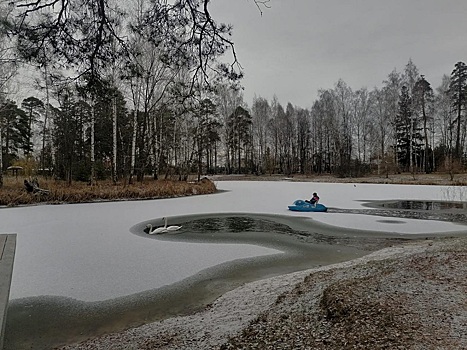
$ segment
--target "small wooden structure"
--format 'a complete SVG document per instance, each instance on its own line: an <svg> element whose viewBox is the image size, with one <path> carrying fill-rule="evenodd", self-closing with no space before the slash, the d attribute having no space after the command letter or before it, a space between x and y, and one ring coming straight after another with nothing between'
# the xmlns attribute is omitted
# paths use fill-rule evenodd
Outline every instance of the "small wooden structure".
<svg viewBox="0 0 467 350"><path fill-rule="evenodd" d="M23 170L23 167L19 166L9 166L7 169L7 171L11 171L14 176L15 174L16 179L17 179L19 171Z"/></svg>
<svg viewBox="0 0 467 350"><path fill-rule="evenodd" d="M14 259L16 248L16 234L0 234L0 349L3 349L6 318L9 300L9 296L12 276Z"/></svg>

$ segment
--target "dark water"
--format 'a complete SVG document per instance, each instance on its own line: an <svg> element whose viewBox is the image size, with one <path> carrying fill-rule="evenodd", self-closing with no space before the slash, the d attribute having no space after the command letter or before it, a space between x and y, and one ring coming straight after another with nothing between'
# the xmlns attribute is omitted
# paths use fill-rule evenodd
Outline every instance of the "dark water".
<svg viewBox="0 0 467 350"><path fill-rule="evenodd" d="M324 245L332 247L342 246L355 248L359 250L370 251L377 250L395 240L410 239L414 236L380 232L376 232L339 228L312 221L305 218L274 215L246 214L222 214L210 215L202 215L179 217L175 224L183 226L183 230L157 235L146 235L147 230L141 226L135 226L132 231L136 234L158 240L209 243L244 243L260 245L303 256L309 256L310 252L318 245Z"/></svg>
<svg viewBox="0 0 467 350"><path fill-rule="evenodd" d="M467 210L467 203L457 202L430 201L401 200L403 201L398 201L380 204L384 208L395 209L418 210L436 211L439 210L458 209Z"/></svg>
<svg viewBox="0 0 467 350"><path fill-rule="evenodd" d="M407 200L393 200L391 201L364 201L364 206L372 208L370 209L350 209L330 208L328 212L341 213L356 214L373 215L394 218L432 220L443 221L463 224L467 224L467 202L435 201Z"/></svg>
<svg viewBox="0 0 467 350"><path fill-rule="evenodd" d="M262 232L290 234L300 234L302 231L294 229L288 225L271 220L248 216L221 216L217 217L213 217L190 220L182 223L184 229L191 233L206 234L216 233L220 234L237 233Z"/></svg>

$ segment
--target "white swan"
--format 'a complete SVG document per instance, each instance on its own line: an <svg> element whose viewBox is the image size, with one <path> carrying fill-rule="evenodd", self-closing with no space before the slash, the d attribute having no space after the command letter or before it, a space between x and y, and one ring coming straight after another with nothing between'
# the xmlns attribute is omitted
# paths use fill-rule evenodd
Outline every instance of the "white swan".
<svg viewBox="0 0 467 350"><path fill-rule="evenodd" d="M146 226L149 230L148 234L158 234L175 231L176 231L183 227L181 226L175 226L175 225L167 227L167 217L162 218L165 220L165 225L162 227L154 228L156 229L152 230L153 227L152 224L147 224Z"/></svg>
<svg viewBox="0 0 467 350"><path fill-rule="evenodd" d="M180 230L178 229L182 228L182 226L178 226L172 225L174 226L168 226L167 228L167 217L165 217L164 220L165 220L165 224L164 228L165 228L167 232L175 231Z"/></svg>
<svg viewBox="0 0 467 350"><path fill-rule="evenodd" d="M167 228L165 226L163 227L154 228L156 229L152 230L153 227L152 224L147 224L147 226L146 226L149 230L148 234L158 234L167 232Z"/></svg>

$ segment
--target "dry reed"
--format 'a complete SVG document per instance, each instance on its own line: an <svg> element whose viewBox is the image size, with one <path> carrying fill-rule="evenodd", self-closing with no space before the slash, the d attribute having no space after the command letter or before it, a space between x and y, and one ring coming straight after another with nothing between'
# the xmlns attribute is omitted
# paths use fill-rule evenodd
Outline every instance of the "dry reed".
<svg viewBox="0 0 467 350"><path fill-rule="evenodd" d="M70 185L62 181L58 181L49 179L39 179L40 188L47 190L48 194L28 193L25 189L22 178L5 177L3 186L0 190L0 206L7 206L30 205L32 204L43 203L57 204L62 203L80 203L100 201L134 200L139 199L150 199L167 198L203 194L208 194L216 192L216 187L214 183L208 179L204 179L198 182L190 182L166 180L151 180L145 179L144 181L125 185L120 183L114 184L109 181L99 182L93 186L80 182L74 182Z"/></svg>

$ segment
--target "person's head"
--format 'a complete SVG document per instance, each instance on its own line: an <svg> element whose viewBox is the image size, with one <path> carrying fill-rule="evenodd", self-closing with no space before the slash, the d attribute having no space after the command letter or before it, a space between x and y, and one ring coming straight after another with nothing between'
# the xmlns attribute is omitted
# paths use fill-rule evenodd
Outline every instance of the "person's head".
<svg viewBox="0 0 467 350"><path fill-rule="evenodd" d="M315 192L314 191L313 196L317 196L317 193Z"/></svg>

